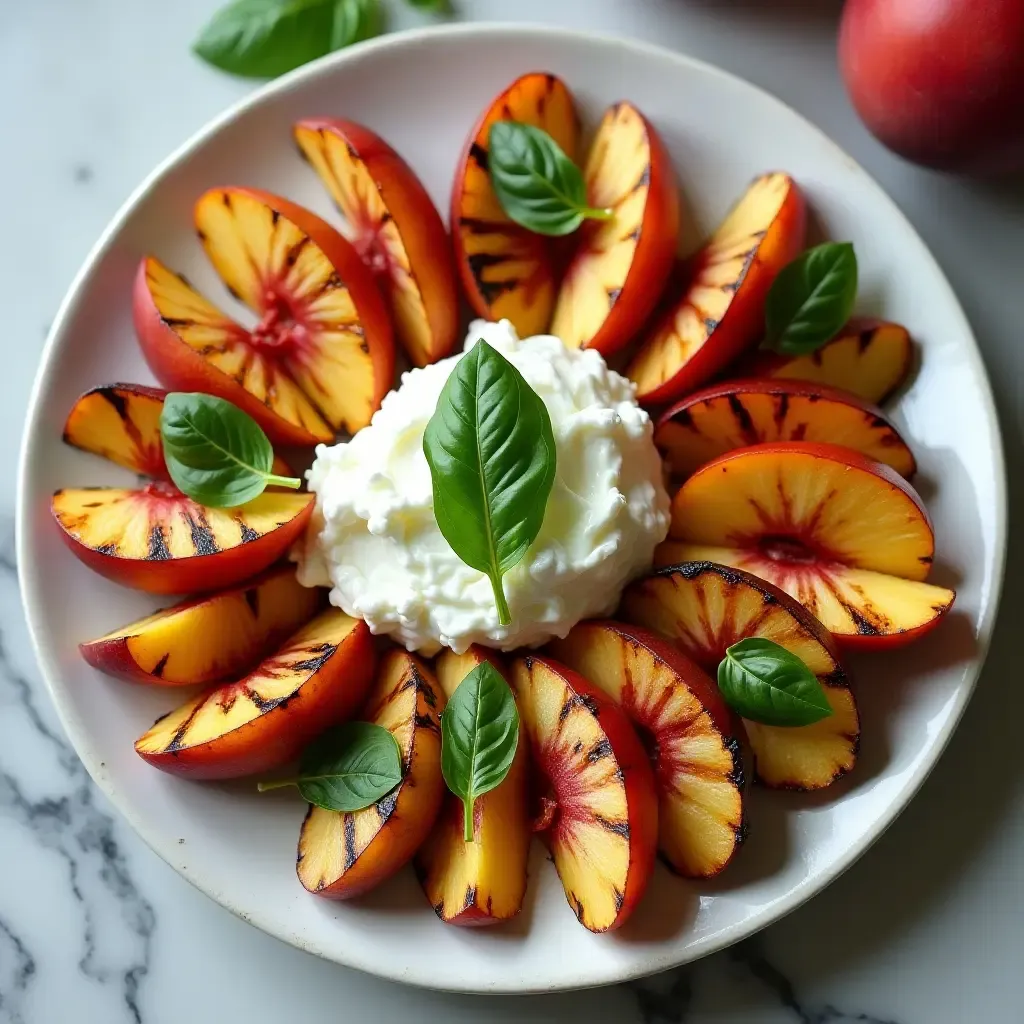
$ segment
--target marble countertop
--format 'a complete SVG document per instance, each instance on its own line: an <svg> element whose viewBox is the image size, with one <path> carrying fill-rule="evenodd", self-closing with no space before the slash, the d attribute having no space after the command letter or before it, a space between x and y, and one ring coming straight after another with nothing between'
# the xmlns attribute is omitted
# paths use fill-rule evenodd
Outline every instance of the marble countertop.
<svg viewBox="0 0 1024 1024"><path fill-rule="evenodd" d="M189 134L253 86L204 67L189 54L188 42L221 0L35 0L4 6L0 39L0 136L5 142L0 178L6 228L0 250L0 292L5 304L4 376L10 390L0 414L0 603L0 1024L154 1024L356 1020L363 1013L378 1020L534 1022L609 1021L635 1024L1019 1024L1024 1020L1024 761L1019 754L1024 695L1011 632L1024 607L1021 544L1012 542L1000 628L978 691L947 753L917 799L874 849L825 893L757 938L690 967L625 988L554 997L479 999L418 992L345 970L291 949L249 927L197 893L144 846L93 787L57 724L29 648L15 579L13 525L16 450L38 355L57 304L95 238L138 181ZM1021 507L1024 359L1021 243L1024 239L1024 183L983 186L914 169L884 152L864 131L846 101L834 62L835 0L458 0L458 17L558 23L647 38L709 60L763 85L823 127L866 166L900 203L948 273L978 334L1001 408L1014 512ZM390 0L396 27L423 20Z"/></svg>

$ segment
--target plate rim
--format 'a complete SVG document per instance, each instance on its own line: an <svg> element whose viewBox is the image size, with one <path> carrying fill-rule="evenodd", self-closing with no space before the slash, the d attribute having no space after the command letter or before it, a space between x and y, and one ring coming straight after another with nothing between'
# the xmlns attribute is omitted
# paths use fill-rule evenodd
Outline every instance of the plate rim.
<svg viewBox="0 0 1024 1024"><path fill-rule="evenodd" d="M145 844L186 881L235 916L283 942L327 960L382 978L437 991L482 994L538 994L568 991L635 980L713 954L774 924L821 892L860 859L903 812L939 762L968 705L988 655L1001 601L1007 556L1008 498L1004 442L987 371L972 327L945 272L909 218L868 171L810 119L765 88L706 61L661 45L611 33L522 22L497 21L434 25L393 32L315 60L257 88L202 125L148 173L118 209L88 253L64 295L43 346L31 389L18 458L15 524L18 582L32 649L62 729L95 784ZM992 457L995 480L995 554L990 591L979 613L975 661L957 692L946 723L932 742L932 759L905 784L870 831L811 882L786 892L772 907L727 927L703 942L695 956L681 958L674 951L653 952L645 962L610 975L592 976L584 970L563 983L517 984L508 982L467 984L443 983L427 975L354 957L342 960L296 936L287 937L261 916L235 904L203 881L202 872L175 862L175 843L137 821L98 757L91 756L88 732L78 726L58 695L59 666L46 650L40 597L31 571L27 524L32 513L27 496L35 440L41 428L41 398L56 370L55 352L80 301L93 268L111 248L130 216L166 175L188 159L211 138L254 107L332 73L336 67L372 59L378 51L429 44L434 39L511 36L621 48L673 63L754 92L785 110L854 171L918 243L931 272L945 288L957 317L956 327L970 342L966 352L978 381L986 422L994 442Z"/></svg>

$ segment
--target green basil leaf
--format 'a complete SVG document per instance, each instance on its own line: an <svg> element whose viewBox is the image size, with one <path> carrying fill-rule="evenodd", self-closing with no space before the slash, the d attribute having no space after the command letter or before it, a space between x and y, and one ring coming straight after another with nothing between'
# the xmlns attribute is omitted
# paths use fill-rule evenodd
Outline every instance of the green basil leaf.
<svg viewBox="0 0 1024 1024"><path fill-rule="evenodd" d="M216 12L193 45L194 52L204 60L222 70L246 77L268 78L277 76L332 51L378 35L381 29L380 0L235 0Z"/></svg>
<svg viewBox="0 0 1024 1024"><path fill-rule="evenodd" d="M411 7L436 13L451 13L452 9L451 0L406 0Z"/></svg>
<svg viewBox="0 0 1024 1024"><path fill-rule="evenodd" d="M261 792L296 784L304 799L314 805L331 811L352 812L371 806L392 791L402 780L401 751L395 738L389 730L372 723L352 721L331 728L308 745L301 755L297 778L258 784Z"/></svg>
<svg viewBox="0 0 1024 1024"><path fill-rule="evenodd" d="M768 294L766 306L766 346L783 353L797 355L810 353L830 341L849 320L856 298L858 282L858 264L852 243L826 243L808 250L788 265L778 274Z"/></svg>
<svg viewBox="0 0 1024 1024"><path fill-rule="evenodd" d="M473 810L476 799L497 787L506 777L514 759L519 739L519 715L511 689L499 671L485 660L467 674L448 702L441 717L442 737L442 772L449 789L464 802L464 839L471 843L474 837Z"/></svg>
<svg viewBox="0 0 1024 1024"><path fill-rule="evenodd" d="M274 454L267 436L254 420L230 402L202 393L169 393L164 400L160 422L165 461L172 480L181 491L200 504L212 507L232 507L243 504L261 494L268 484L298 488L302 482L295 478L282 478L271 473Z"/></svg>
<svg viewBox="0 0 1024 1024"><path fill-rule="evenodd" d="M586 218L610 220L611 211L594 209L587 205L586 186L581 172L549 134L534 126L510 121L497 121L491 126L488 144L488 163L492 186L505 213L515 222L535 233L552 236L563 236L573 233Z"/></svg>
<svg viewBox="0 0 1024 1024"><path fill-rule="evenodd" d="M795 727L809 725L831 715L832 711L820 682L801 659L776 643L762 638L747 638L728 648L718 670L718 685L727 703L742 717L765 725Z"/></svg>
<svg viewBox="0 0 1024 1024"><path fill-rule="evenodd" d="M443 536L463 562L489 576L502 626L512 621L502 585L502 576L520 561L539 533L555 476L555 445L550 419L543 402L509 361L481 339L458 363L448 379L424 433L423 448L432 476L434 515Z"/></svg>

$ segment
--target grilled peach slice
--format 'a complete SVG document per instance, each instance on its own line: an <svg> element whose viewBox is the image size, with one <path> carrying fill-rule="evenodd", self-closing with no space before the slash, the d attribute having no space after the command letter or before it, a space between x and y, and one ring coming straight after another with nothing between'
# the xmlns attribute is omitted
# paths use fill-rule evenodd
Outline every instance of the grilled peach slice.
<svg viewBox="0 0 1024 1024"><path fill-rule="evenodd" d="M659 851L673 870L686 877L712 877L723 870L741 845L745 832L743 818L743 769L732 717L715 684L702 669L664 639L640 627L608 621L578 623L564 640L550 644L551 653L611 697L626 713L650 756L658 793Z"/></svg>
<svg viewBox="0 0 1024 1024"><path fill-rule="evenodd" d="M65 443L104 457L141 475L164 480L169 479L163 456L160 429L160 418L166 391L141 385L119 383L93 389L83 394L75 403L66 422L63 436Z"/></svg>
<svg viewBox="0 0 1024 1024"><path fill-rule="evenodd" d="M765 442L786 441L828 442L851 448L888 465L905 478L911 477L916 469L915 457L896 429L880 410L850 393L818 384L793 380L733 380L711 386L685 398L662 416L655 431L655 441L672 475L686 477L708 461L737 448Z"/></svg>
<svg viewBox="0 0 1024 1024"><path fill-rule="evenodd" d="M240 586L213 595L187 600L78 646L86 662L105 673L138 683L169 686L208 684L246 672L277 647L323 606L325 591L299 585L293 565L281 565Z"/></svg>
<svg viewBox="0 0 1024 1024"><path fill-rule="evenodd" d="M375 651L367 625L331 608L310 622L248 676L204 693L158 720L134 745L141 758L161 770L198 779L226 779L269 771L293 759L312 738L329 726L350 718L362 703L373 678Z"/></svg>
<svg viewBox="0 0 1024 1024"><path fill-rule="evenodd" d="M641 328L654 309L672 269L678 240L680 217L678 187L669 155L651 123L630 103L618 103L606 111L591 148L584 173L590 206L613 211L611 220L586 222L560 288L550 331L570 347L593 348L607 356L621 349Z"/></svg>
<svg viewBox="0 0 1024 1024"><path fill-rule="evenodd" d="M581 924L595 933L618 928L627 920L645 891L653 866L658 830L658 806L653 776L647 755L622 710L606 695L573 670L547 658L532 656L518 659L513 666L513 687L520 711L522 736L527 738L544 799L554 804L554 817L544 833L568 901Z"/></svg>
<svg viewBox="0 0 1024 1024"><path fill-rule="evenodd" d="M133 308L135 325L145 357L158 380L171 389L212 393L233 403L257 420L274 443L307 445L332 440L338 430L353 432L366 425L392 384L395 355L388 311L371 274L352 245L320 218L286 200L258 190L229 187L210 190L198 200L195 210L196 227L206 251L231 294L251 308L261 319L251 331L234 322L178 276L150 256L142 260L135 281Z"/></svg>
<svg viewBox="0 0 1024 1024"><path fill-rule="evenodd" d="M776 587L745 572L705 562L691 562L664 569L629 587L624 596L622 611L626 618L656 631L680 647L709 673L715 673L728 647L747 637L765 637L801 658L820 681L834 714L812 725L795 728L772 727L742 720L754 755L756 776L769 787L806 790L823 789L854 767L859 746L859 721L856 705L829 633L810 613Z"/></svg>
<svg viewBox="0 0 1024 1024"><path fill-rule="evenodd" d="M954 601L954 592L924 583L934 557L934 534L924 506L912 487L887 466L850 449L824 444L784 442L740 448L705 465L680 488L674 500L670 537L698 547L684 550L687 557L709 557L712 552L769 580L806 606L842 642L853 646L881 647L906 643L935 627ZM724 548L742 549L727 555Z"/></svg>
<svg viewBox="0 0 1024 1024"><path fill-rule="evenodd" d="M528 765L527 742L523 736L508 776L497 788L477 799L474 806L474 842L468 843L464 840L463 802L450 792L431 834L415 858L416 871L428 900L440 919L454 925L480 926L499 923L515 916L521 908L527 885L527 861L532 834L528 813ZM463 655L445 651L436 661L437 678L447 702L466 676L485 659L505 674L495 654L475 644Z"/></svg>
<svg viewBox="0 0 1024 1024"><path fill-rule="evenodd" d="M317 118L298 121L293 130L300 153L315 169L347 222L350 238L375 277L390 306L397 335L414 365L423 366L449 354L458 338L459 297L447 231L427 191L407 163L385 141L365 127L345 120Z"/></svg>
<svg viewBox="0 0 1024 1024"><path fill-rule="evenodd" d="M66 443L106 458L139 474L161 480L169 480L163 454L160 427L160 418L167 391L143 385L118 383L93 389L83 394L75 403L66 421L63 438ZM294 475L284 460L275 454L273 473L286 476Z"/></svg>
<svg viewBox="0 0 1024 1024"><path fill-rule="evenodd" d="M382 660L378 676L360 716L390 730L400 746L404 776L398 787L375 804L356 812L335 812L311 806L301 828L296 869L301 883L310 892L333 899L347 899L364 893L404 867L430 832L441 807L445 789L440 760L441 738L439 715L445 701L429 669L415 656L393 648Z"/></svg>
<svg viewBox="0 0 1024 1024"><path fill-rule="evenodd" d="M765 303L769 289L779 271L799 253L804 243L806 214L804 198L797 184L786 174L772 173L757 177L702 250L688 263L682 291L628 366L627 374L638 386L638 400L650 404L666 403L690 392L716 375L763 335Z"/></svg>
<svg viewBox="0 0 1024 1024"><path fill-rule="evenodd" d="M140 489L100 488L63 489L55 492L50 509L70 550L87 566L117 583L156 594L180 594L225 589L261 572L282 556L301 535L314 509L314 495L269 490L241 507L223 510L198 505L167 482L155 481Z"/></svg>
<svg viewBox="0 0 1024 1024"><path fill-rule="evenodd" d="M470 305L479 316L492 320L509 319L522 338L547 331L554 310L560 271L554 241L518 225L506 215L492 188L488 166L489 134L492 124L503 119L537 126L552 136L569 158L575 160L578 146L579 124L570 91L558 77L544 73L531 73L517 79L493 101L467 141L454 181L450 219L457 268Z"/></svg>
<svg viewBox="0 0 1024 1024"><path fill-rule="evenodd" d="M908 330L899 324L866 319L855 319L834 339L814 352L804 356L790 356L772 352L759 352L743 364L744 375L777 379L798 379L843 388L869 402L879 404L885 401L902 385L909 375L913 364L913 346Z"/></svg>

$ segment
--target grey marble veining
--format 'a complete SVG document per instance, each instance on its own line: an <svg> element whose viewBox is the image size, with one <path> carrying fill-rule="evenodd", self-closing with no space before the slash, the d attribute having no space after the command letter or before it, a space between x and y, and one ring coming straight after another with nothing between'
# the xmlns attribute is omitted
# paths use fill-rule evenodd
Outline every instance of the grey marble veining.
<svg viewBox="0 0 1024 1024"><path fill-rule="evenodd" d="M252 87L203 67L188 54L188 41L221 0L37 0L5 5L0 23L0 127L5 236L0 251L5 397L0 406L0 743L0 1024L172 1024L219 1024L358 1019L552 1024L588 1020L657 1024L1016 1024L1024 1023L1024 768L1019 753L1024 694L1010 631L1022 608L1020 544L1012 548L1000 631L977 696L941 764L912 806L862 861L812 903L747 943L695 965L619 989L545 997L478 999L417 992L336 967L290 949L236 919L198 894L153 855L95 790L58 726L29 650L17 589L12 528L16 446L41 345L60 298L92 243L121 202L154 164L210 117ZM459 16L562 23L654 39L723 65L765 86L823 126L870 169L903 206L949 274L979 335L1001 407L1014 503L1019 501L1024 402L1020 244L1024 236L1024 188L971 184L916 170L890 157L870 140L845 102L833 63L834 0L491 0L463 0ZM397 24L418 20L394 3Z"/></svg>

